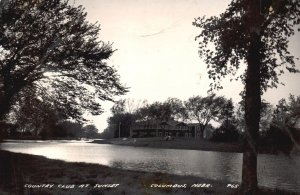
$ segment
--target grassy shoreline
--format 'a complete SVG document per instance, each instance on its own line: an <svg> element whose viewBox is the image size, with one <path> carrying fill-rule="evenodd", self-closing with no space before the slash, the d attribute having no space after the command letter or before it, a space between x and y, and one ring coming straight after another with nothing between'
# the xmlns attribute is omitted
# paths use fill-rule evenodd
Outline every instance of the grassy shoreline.
<svg viewBox="0 0 300 195"><path fill-rule="evenodd" d="M209 151L226 152L243 153L243 147L242 143L238 142L214 142L202 139L202 140L197 139L177 138L175 140L167 141L163 140L163 138L159 137L151 137L149 138L126 138L125 140L117 138L104 140L95 140L90 143L105 144L111 144L127 146L140 147L165 148L163 149L181 149L196 150ZM265 147L259 146L259 153L264 154L277 154L281 153L286 154L299 154L295 147L292 151L290 147L278 149L270 147Z"/></svg>
<svg viewBox="0 0 300 195"><path fill-rule="evenodd" d="M242 144L237 142L233 143L224 143L212 142L207 140L203 140L187 138L177 138L173 140L169 141L162 140L164 139L160 137L151 137L147 138L130 138L122 139L118 138L103 140L95 140L90 143L107 144L111 144L128 146L143 147L161 148L170 149L180 149L199 150L210 151L231 152L242 152Z"/></svg>
<svg viewBox="0 0 300 195"><path fill-rule="evenodd" d="M53 160L40 156L36 156L9 152L0 150L0 194L44 194L42 195L53 194L104 194L139 194L155 195L166 194L230 194L240 194L237 189L227 187L228 182L211 180L190 176L182 176L160 173L152 173L137 171L124 170L95 164L79 163L71 163L58 160ZM278 190L261 189L260 194L297 194ZM44 184L55 185L51 188L42 187L40 188L29 188L27 184ZM209 187L190 187L194 184L209 184ZM152 184L163 185L174 185L171 187L151 187ZM174 187L175 184L180 185L186 184L187 188ZM116 187L110 187L105 184L120 184ZM89 187L79 187L83 184L89 184ZM75 188L65 188L72 187L73 184Z"/></svg>

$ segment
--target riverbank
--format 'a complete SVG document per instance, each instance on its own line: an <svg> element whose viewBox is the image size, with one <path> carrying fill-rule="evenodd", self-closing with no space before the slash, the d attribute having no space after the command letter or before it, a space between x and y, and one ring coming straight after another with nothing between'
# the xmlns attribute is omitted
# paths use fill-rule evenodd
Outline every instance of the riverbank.
<svg viewBox="0 0 300 195"><path fill-rule="evenodd" d="M203 140L188 138L177 138L173 140L167 141L160 137L151 137L147 138L129 138L121 139L117 138L105 140L95 140L90 143L109 144L124 145L128 146L143 147L164 148L169 149L180 149L201 150L209 151L232 152L242 152L242 146L241 144L237 142L233 143L223 143L211 142L207 140Z"/></svg>
<svg viewBox="0 0 300 195"><path fill-rule="evenodd" d="M243 153L243 148L242 143L238 142L229 142L231 143L223 142L210 142L212 141L201 139L203 140L188 138L177 138L173 140L167 141L160 137L151 137L147 138L129 138L121 139L117 138L104 140L95 140L90 143L107 144L123 145L127 146L142 147L163 148L168 149L183 149L196 150L211 151L226 152L230 152ZM259 153L268 154L274 154L283 153L287 154L291 153L300 154L295 150L291 150L291 148L284 148L280 150L274 148L268 147L259 147Z"/></svg>
<svg viewBox="0 0 300 195"><path fill-rule="evenodd" d="M209 180L201 178L189 176L180 176L161 173L149 173L145 172L124 170L100 165L83 163L71 163L58 160L51 160L43 157L9 152L0 150L0 194L41 194L45 195L54 194L99 194L103 195L112 194L123 194L121 195L140 194L154 195L173 194L177 195L184 194L239 194L238 189L233 188L234 185L228 186L229 182ZM263 190L259 194L294 194L281 191Z"/></svg>

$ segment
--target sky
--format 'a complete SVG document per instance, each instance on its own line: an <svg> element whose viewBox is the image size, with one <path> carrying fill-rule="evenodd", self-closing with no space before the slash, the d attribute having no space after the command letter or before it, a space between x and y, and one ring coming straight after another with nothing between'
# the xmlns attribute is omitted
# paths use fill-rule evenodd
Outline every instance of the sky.
<svg viewBox="0 0 300 195"><path fill-rule="evenodd" d="M229 0L112 0L73 0L74 5L83 5L87 14L87 20L91 22L97 22L101 25L100 38L102 41L113 43L113 48L117 49L108 62L116 68L121 78L121 82L125 84L131 90L125 96L115 98L127 98L139 100L146 100L150 103L156 101L163 101L170 97L174 97L184 100L195 95L206 96L211 82L208 78L206 67L207 65L199 58L198 51L198 45L194 38L200 33L200 29L192 25L195 18L205 15L208 16L218 15L224 11L229 3ZM285 98L290 94L300 95L300 74L285 74L279 79L286 84L275 89L268 90L262 97L268 101L275 105L281 98ZM239 82L230 82L229 79L222 80L223 90L215 91L218 95L223 95L228 98L232 98L235 103L241 100L239 94L244 86ZM100 132L106 128L107 124L107 119L110 115L110 109L113 103L105 101L102 105L104 109L104 113L99 116L89 116L95 123ZM300 45L298 44L300 40L300 33L296 33L296 35L291 39L289 47L292 54L300 58ZM300 68L300 64L297 60L297 67Z"/></svg>

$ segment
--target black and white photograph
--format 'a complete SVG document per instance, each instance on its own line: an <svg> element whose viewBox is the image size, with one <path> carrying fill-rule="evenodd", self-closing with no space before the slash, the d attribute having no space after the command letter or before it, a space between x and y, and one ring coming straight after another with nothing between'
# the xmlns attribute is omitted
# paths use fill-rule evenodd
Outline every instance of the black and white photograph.
<svg viewBox="0 0 300 195"><path fill-rule="evenodd" d="M237 195L300 195L300 14L300 0L0 0L0 195L208 195L220 194Z"/></svg>

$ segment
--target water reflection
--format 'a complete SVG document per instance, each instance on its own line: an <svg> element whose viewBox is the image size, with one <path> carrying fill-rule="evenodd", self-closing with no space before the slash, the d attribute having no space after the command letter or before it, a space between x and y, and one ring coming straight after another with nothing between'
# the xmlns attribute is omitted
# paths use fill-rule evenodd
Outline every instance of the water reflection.
<svg viewBox="0 0 300 195"><path fill-rule="evenodd" d="M137 161L131 162L119 161L115 161L115 160L110 162L111 167L118 168L134 170L142 171L155 172L168 173L172 172L173 169L174 171L174 166L171 164L165 161L151 161L145 162Z"/></svg>
<svg viewBox="0 0 300 195"><path fill-rule="evenodd" d="M266 186L278 186L285 189L294 189L296 185L298 193L300 190L300 156L296 156L274 155L259 155L258 160L258 179L260 184Z"/></svg>
<svg viewBox="0 0 300 195"><path fill-rule="evenodd" d="M223 181L240 182L241 180L242 160L242 155L239 153L229 153L222 152L218 153L211 153L211 158L210 156L211 161L216 162L213 167L218 174L215 179L222 179Z"/></svg>
<svg viewBox="0 0 300 195"><path fill-rule="evenodd" d="M215 179L233 182L241 182L242 154L236 153L213 152L190 150L163 149L138 147L120 146L104 144L94 144L81 142L57 141L42 141L36 142L28 141L24 142L14 141L2 143L1 148L6 150L37 155L42 155L48 158L57 159L73 162L84 162L101 164L118 168L144 171L155 172L161 172L182 175L191 175L198 176L209 179ZM296 156L290 157L278 155L259 155L258 160L258 179L260 185L275 188L279 188L296 191L300 192L300 156Z"/></svg>

